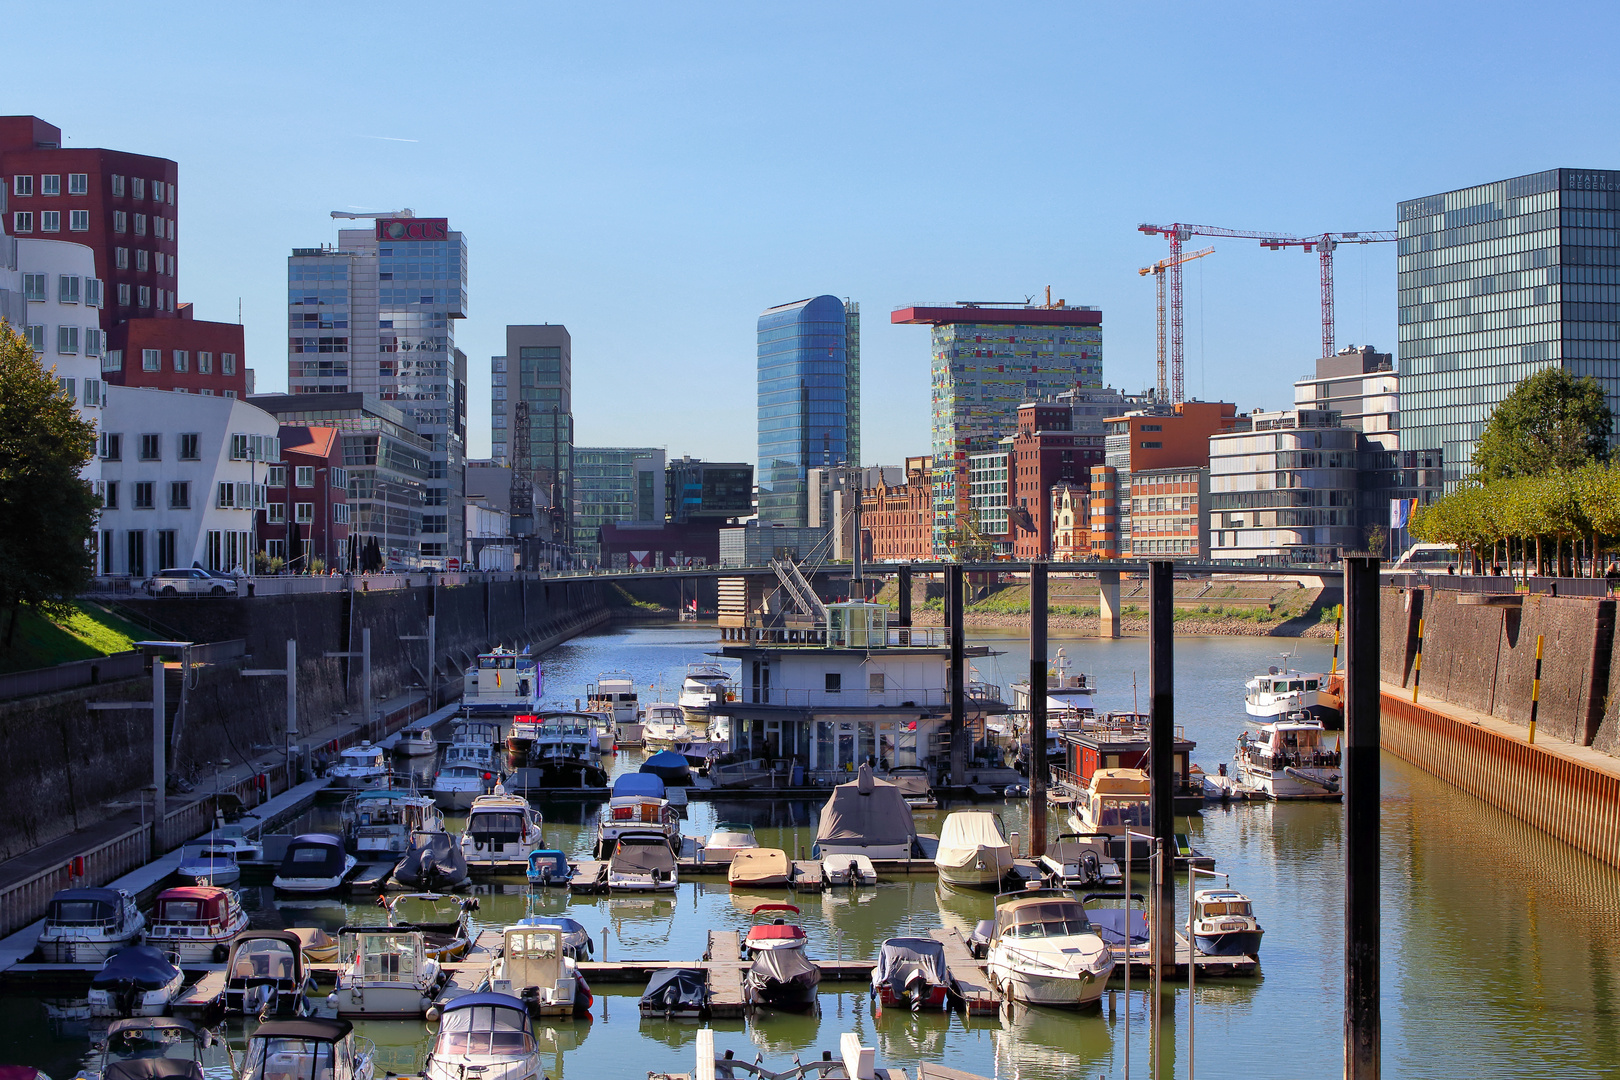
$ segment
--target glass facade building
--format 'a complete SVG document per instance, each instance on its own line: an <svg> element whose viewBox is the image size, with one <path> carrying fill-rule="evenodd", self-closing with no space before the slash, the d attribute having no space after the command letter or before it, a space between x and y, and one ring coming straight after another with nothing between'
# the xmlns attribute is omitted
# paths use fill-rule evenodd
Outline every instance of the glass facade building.
<svg viewBox="0 0 1620 1080"><path fill-rule="evenodd" d="M768 309L758 318L758 446L759 520L803 528L810 524L808 469L859 464L860 443L859 354L859 305L826 295Z"/></svg>
<svg viewBox="0 0 1620 1080"><path fill-rule="evenodd" d="M562 324L507 325L505 355L492 358L491 398L492 458L499 464L527 474L531 487L533 518L514 510L513 528L565 546L573 543L575 494L574 428L571 410L571 335Z"/></svg>
<svg viewBox="0 0 1620 1080"><path fill-rule="evenodd" d="M574 514L577 550L588 559L601 562L600 532L603 526L612 523L661 528L665 519L665 451L657 448L595 448L579 447L574 450L576 504Z"/></svg>
<svg viewBox="0 0 1620 1080"><path fill-rule="evenodd" d="M1407 451L1440 450L1448 487L1470 474L1473 447L1492 411L1519 382L1543 368L1559 364L1576 377L1593 376L1603 385L1612 409L1620 409L1620 171L1557 169L1398 203L1398 278L1400 447Z"/></svg>

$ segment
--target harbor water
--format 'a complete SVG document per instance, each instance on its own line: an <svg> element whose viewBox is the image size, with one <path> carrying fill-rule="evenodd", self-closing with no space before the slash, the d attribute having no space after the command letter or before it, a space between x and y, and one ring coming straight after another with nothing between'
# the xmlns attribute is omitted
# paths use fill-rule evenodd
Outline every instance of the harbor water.
<svg viewBox="0 0 1620 1080"><path fill-rule="evenodd" d="M1383 1069L1388 1077L1596 1077L1620 1074L1620 874L1386 754L1383 759ZM1253 902L1265 932L1259 977L1200 982L1194 995L1195 1045L1190 1045L1187 987L1166 987L1160 1076L1185 1076L1193 1052L1198 1077L1327 1076L1342 1072L1343 806L1252 803L1210 808L1183 823L1192 840ZM1127 1041L1133 1074L1148 1076L1147 994L1139 985L1086 1013L1020 1008L1014 1017L892 1012L876 1019L863 984L823 983L819 1016L761 1013L750 1020L715 1021L717 1048L777 1068L836 1049L840 1032L855 1031L883 1064L908 1070L924 1059L987 1076L1049 1080L1124 1075ZM477 926L497 927L528 914L566 914L585 924L596 942L596 959L698 959L711 929L746 930L753 904L785 900L800 905L812 956L872 958L883 939L949 925L966 932L993 911L990 894L958 891L922 875L855 891L734 896L720 877L683 881L673 897L623 898L529 889L520 879L481 885ZM549 1077L631 1078L692 1068L696 1025L639 1018L639 986L598 986L590 1020L536 1022ZM1243 722L1242 683L1290 648L1300 669L1327 670L1330 644L1262 638L1189 637L1176 640L1176 721L1198 745L1192 756L1208 773L1229 762ZM712 627L683 624L621 629L571 641L543 657L547 700L570 705L601 672L622 669L634 675L643 702L675 699L686 666L716 646ZM87 1021L62 1019L48 1002L0 998L0 1063L35 1066L60 1080L96 1063ZM1147 708L1147 642L1054 637L1075 670L1096 677L1098 709ZM682 832L703 837L718 819L752 821L762 845L809 851L818 803L693 800ZM267 886L243 891L256 926L340 925L376 918L369 901L279 902ZM425 1022L389 1021L357 1025L378 1046L377 1075L415 1072L433 1039ZM974 661L980 679L1004 687L1028 674L1027 645L1020 635L974 632L969 637L1002 653ZM584 856L596 807L543 803L547 844ZM1028 848L1027 807L1011 799L993 807ZM936 833L949 807L917 814L918 830ZM299 828L335 825L334 810L317 807ZM230 1066L216 1047L209 1080L229 1080ZM621 753L612 770L634 770L641 756ZM1052 813L1051 833L1063 832L1062 814ZM1186 878L1176 891L1185 918Z"/></svg>

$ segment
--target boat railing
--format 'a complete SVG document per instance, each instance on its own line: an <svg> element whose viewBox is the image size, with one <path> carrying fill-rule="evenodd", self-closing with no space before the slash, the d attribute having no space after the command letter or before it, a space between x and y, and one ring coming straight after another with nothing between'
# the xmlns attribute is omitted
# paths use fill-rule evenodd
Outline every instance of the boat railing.
<svg viewBox="0 0 1620 1080"><path fill-rule="evenodd" d="M772 686L752 689L745 696L746 703L791 706L817 706L862 708L879 707L949 707L950 691L940 687L888 687L880 691L856 687L834 690ZM990 683L965 688L964 700L982 706L999 705L1002 700L999 687Z"/></svg>

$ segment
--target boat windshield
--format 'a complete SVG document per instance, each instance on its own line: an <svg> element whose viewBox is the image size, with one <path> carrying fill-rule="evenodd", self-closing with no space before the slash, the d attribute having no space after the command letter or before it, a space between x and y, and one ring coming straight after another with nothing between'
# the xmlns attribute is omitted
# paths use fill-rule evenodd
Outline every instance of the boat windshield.
<svg viewBox="0 0 1620 1080"><path fill-rule="evenodd" d="M482 811L472 815L467 827L469 833L478 835L499 834L520 834L524 826L523 816L520 812L494 811Z"/></svg>
<svg viewBox="0 0 1620 1080"><path fill-rule="evenodd" d="M334 1080L334 1043L301 1038L272 1036L253 1040L248 1053L248 1062L242 1080Z"/></svg>
<svg viewBox="0 0 1620 1080"><path fill-rule="evenodd" d="M1239 915L1246 916L1252 915L1252 903L1244 901L1218 901L1204 903L1203 912L1206 916Z"/></svg>
<svg viewBox="0 0 1620 1080"><path fill-rule="evenodd" d="M1091 928L1083 907L1076 902L1055 901L1021 906L1001 915L1007 922L1003 929L1004 936L1025 939L1051 938L1077 935L1090 932Z"/></svg>
<svg viewBox="0 0 1620 1080"><path fill-rule="evenodd" d="M289 943L278 940L264 939L245 942L237 949L230 977L243 979L256 978L290 979L294 976L295 964Z"/></svg>
<svg viewBox="0 0 1620 1080"><path fill-rule="evenodd" d="M213 901L191 898L184 899L160 899L156 914L157 921L168 922L204 922L217 917L217 908Z"/></svg>
<svg viewBox="0 0 1620 1080"><path fill-rule="evenodd" d="M1146 800L1102 799L1100 808L1099 825L1149 825L1151 816L1150 803Z"/></svg>
<svg viewBox="0 0 1620 1080"><path fill-rule="evenodd" d="M90 899L73 899L71 900L54 900L51 906L50 921L59 925L75 925L92 926L112 923L116 921L116 913L113 905L105 901Z"/></svg>
<svg viewBox="0 0 1620 1080"><path fill-rule="evenodd" d="M453 1055L479 1055L516 1056L534 1050L534 1041L528 1027L526 1014L522 1010L479 1005L445 1012L435 1048L435 1056Z"/></svg>

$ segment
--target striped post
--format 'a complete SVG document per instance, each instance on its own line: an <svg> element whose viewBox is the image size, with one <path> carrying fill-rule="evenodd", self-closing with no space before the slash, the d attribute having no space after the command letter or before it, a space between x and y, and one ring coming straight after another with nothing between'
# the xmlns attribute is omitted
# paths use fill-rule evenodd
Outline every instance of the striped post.
<svg viewBox="0 0 1620 1080"><path fill-rule="evenodd" d="M1418 633L1413 677L1412 700L1415 704L1418 700L1418 693L1421 674L1424 627L1424 619L1420 617L1418 627Z"/></svg>
<svg viewBox="0 0 1620 1080"><path fill-rule="evenodd" d="M1333 653L1330 674L1336 674L1339 655L1343 610L1343 605L1335 605L1335 623Z"/></svg>
<svg viewBox="0 0 1620 1080"><path fill-rule="evenodd" d="M1537 634L1535 662L1528 732L1528 742L1532 745L1535 741L1536 728L1539 705L1539 691L1540 687L1543 655L1543 635Z"/></svg>

